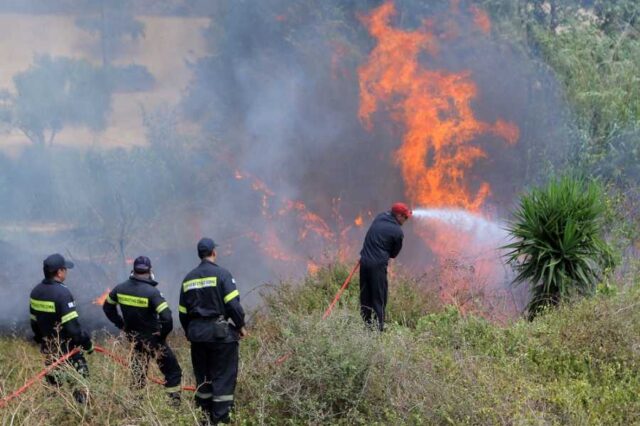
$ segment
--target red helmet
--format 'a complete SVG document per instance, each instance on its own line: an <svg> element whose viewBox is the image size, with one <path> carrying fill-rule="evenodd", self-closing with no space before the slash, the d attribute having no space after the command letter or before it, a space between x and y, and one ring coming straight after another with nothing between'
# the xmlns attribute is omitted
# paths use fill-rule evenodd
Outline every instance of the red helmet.
<svg viewBox="0 0 640 426"><path fill-rule="evenodd" d="M391 210L392 214L397 215L395 214L399 214L409 218L412 216L412 210L405 204L401 202L397 202L392 205Z"/></svg>

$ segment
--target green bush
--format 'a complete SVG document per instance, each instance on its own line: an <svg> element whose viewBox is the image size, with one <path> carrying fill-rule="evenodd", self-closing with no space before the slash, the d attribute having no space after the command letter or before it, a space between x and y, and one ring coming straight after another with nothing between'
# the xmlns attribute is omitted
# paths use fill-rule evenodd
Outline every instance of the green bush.
<svg viewBox="0 0 640 426"><path fill-rule="evenodd" d="M583 295L593 294L600 279L606 271L614 266L612 250L603 239L604 197L600 186L594 182L588 183L581 180L566 177L561 179L551 181L545 188L532 190L530 194L522 196L519 207L514 214L515 218L508 226L508 231L514 242L505 246L509 251L506 255L508 262L514 266L517 272L515 284L526 283L530 285L531 299L527 307L531 319L547 306L556 305L561 301L578 294Z"/></svg>
<svg viewBox="0 0 640 426"><path fill-rule="evenodd" d="M411 319L415 327L407 326L400 321L391 323L383 334L365 329L359 316L355 287L346 292L344 301L327 320L321 320L323 311L348 271L346 266L334 265L296 285L291 284L271 293L267 306L252 317L249 337L241 343L240 373L236 393L237 408L234 425L331 424L342 425L491 424L638 424L640 417L640 289L629 286L610 296L598 296L543 312L535 322L519 320L503 327L472 315L465 316L450 306ZM162 387L152 384L140 392L131 389L129 371L96 353L88 358L92 375L85 383L92 395L86 411L74 404L68 387L57 390L38 383L0 412L1 424L167 424L192 425L200 415L187 391L182 406L174 410L167 405ZM35 345L9 337L0 339L0 396L5 396L42 368L42 359ZM188 344L180 332L170 342L183 367L185 384L192 384ZM101 344L125 358L130 349L125 341L106 337ZM402 292L422 294L419 282L397 278L391 286L406 287ZM413 309L414 300L399 297L394 300L396 312ZM151 375L160 376L155 366L151 367Z"/></svg>

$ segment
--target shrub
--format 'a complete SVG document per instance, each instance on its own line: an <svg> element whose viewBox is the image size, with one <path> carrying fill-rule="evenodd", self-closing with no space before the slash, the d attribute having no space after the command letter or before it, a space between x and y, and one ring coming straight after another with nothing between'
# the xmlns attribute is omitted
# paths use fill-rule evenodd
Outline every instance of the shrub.
<svg viewBox="0 0 640 426"><path fill-rule="evenodd" d="M353 291L326 321L320 318L333 293L333 286L344 279L345 268L335 265L308 279L307 284L292 284L270 294L269 307L252 317L249 337L241 343L240 371L236 395L235 425L272 425L333 424L337 425L494 424L637 424L640 420L640 308L640 290L628 287L611 296L598 296L550 310L533 323L520 320L503 327L450 307L417 318L413 329L401 321L391 323L384 333L368 330L362 325ZM185 392L183 404L176 410L167 405L163 387L150 383L143 391L132 390L130 372L96 352L88 357L91 375L83 384L89 388L91 397L86 410L74 403L69 387L55 389L38 383L0 412L1 424L166 424L193 425L200 415L193 402L192 394ZM0 397L7 395L42 368L42 357L35 345L14 337L0 338ZM181 332L171 336L171 344L183 367L185 384L193 384L188 345ZM99 344L125 358L131 349L125 339L104 338ZM398 297L395 301L398 311L413 309L414 299ZM397 278L400 286L420 294L420 282ZM150 374L160 376L156 366L152 364ZM277 361L283 354L291 354L285 360ZM288 303L293 310L283 309Z"/></svg>
<svg viewBox="0 0 640 426"><path fill-rule="evenodd" d="M604 210L602 190L598 184L567 177L551 181L544 189L535 189L521 198L519 207L514 214L515 218L508 226L508 232L515 241L505 246L509 251L506 255L508 262L514 266L517 272L515 284L529 283L531 299L528 305L530 318L535 317L544 307L557 304L562 300L576 294L593 294L599 280L608 269L614 266L612 251L608 244L602 239L603 231L602 221Z"/></svg>

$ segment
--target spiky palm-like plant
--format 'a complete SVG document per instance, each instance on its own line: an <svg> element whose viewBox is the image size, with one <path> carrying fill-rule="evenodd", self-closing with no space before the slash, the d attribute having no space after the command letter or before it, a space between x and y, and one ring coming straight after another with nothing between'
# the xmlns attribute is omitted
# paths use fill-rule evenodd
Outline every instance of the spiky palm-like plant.
<svg viewBox="0 0 640 426"><path fill-rule="evenodd" d="M551 182L543 189L535 189L521 198L519 207L514 214L515 218L508 225L507 230L514 241L502 248L509 250L506 254L507 260L516 270L515 284L529 283L531 300L528 305L529 318L533 319L545 306L555 305L567 297L575 294L588 295L594 292L598 281L607 270L615 265L610 246L603 239L603 215L604 211L603 192L598 184L578 179L565 177Z"/></svg>

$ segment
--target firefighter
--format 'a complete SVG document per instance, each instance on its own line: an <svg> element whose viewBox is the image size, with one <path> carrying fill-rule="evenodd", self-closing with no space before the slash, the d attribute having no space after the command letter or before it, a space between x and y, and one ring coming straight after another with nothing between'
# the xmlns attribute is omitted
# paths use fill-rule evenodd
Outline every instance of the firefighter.
<svg viewBox="0 0 640 426"><path fill-rule="evenodd" d="M404 236L401 226L412 216L412 211L403 203L395 203L390 210L377 215L367 232L360 255L360 295L361 315L365 323L373 327L377 324L378 330L383 331L388 293L387 266L390 258L395 258L401 251Z"/></svg>
<svg viewBox="0 0 640 426"><path fill-rule="evenodd" d="M88 354L93 353L93 346L90 336L81 329L74 299L70 291L63 283L66 278L68 269L72 269L74 264L68 261L61 255L56 253L49 256L43 261L43 267L44 279L32 291L30 295L30 318L31 327L34 333L34 340L41 345L41 351L45 356L45 364L49 365L62 356L77 347L81 347ZM89 373L88 366L82 350L69 358L69 362L83 378L87 378ZM46 376L47 382L56 386L60 386L70 378L59 370L55 370ZM86 390L78 388L74 385L73 396L78 403L83 404L87 402L88 394Z"/></svg>
<svg viewBox="0 0 640 426"><path fill-rule="evenodd" d="M246 336L244 313L234 279L228 271L215 263L216 257L215 242L209 238L202 238L197 245L198 254L201 261L200 265L187 274L182 283L179 302L179 318L182 326L191 345L191 356L197 387L195 397L196 403L204 412L208 420L214 424L230 422L230 413L234 404L234 392L238 373L239 339Z"/></svg>
<svg viewBox="0 0 640 426"><path fill-rule="evenodd" d="M180 402L182 370L173 352L165 340L173 327L173 321L171 311L168 304L156 286L159 284L154 279L150 258L140 255L134 262L132 272L128 280L116 286L108 295L103 305L103 311L112 323L119 329L124 331L128 339L133 343L134 351L132 370L135 388L142 389L146 384L146 377L149 360L154 357L165 378L165 389L173 406L177 406ZM117 305L119 305L122 316L118 313Z"/></svg>

